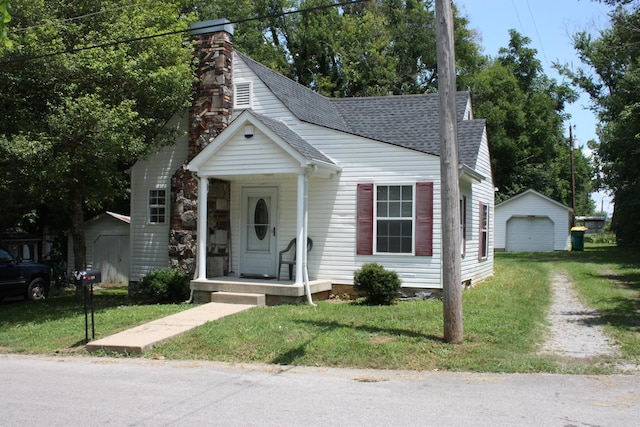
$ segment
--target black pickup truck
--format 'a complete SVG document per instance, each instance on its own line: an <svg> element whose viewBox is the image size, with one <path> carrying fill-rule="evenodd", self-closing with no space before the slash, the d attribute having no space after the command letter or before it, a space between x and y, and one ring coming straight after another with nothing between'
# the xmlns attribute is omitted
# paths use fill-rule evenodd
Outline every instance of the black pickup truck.
<svg viewBox="0 0 640 427"><path fill-rule="evenodd" d="M6 249L0 246L0 298L22 296L31 300L37 300L45 298L49 292L51 275L49 266L41 264L26 262L16 258Z"/></svg>

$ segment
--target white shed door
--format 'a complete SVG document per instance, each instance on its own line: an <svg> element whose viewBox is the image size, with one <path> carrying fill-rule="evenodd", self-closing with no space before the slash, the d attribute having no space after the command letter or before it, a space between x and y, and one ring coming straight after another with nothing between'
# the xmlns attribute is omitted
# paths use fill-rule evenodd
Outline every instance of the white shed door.
<svg viewBox="0 0 640 427"><path fill-rule="evenodd" d="M505 250L509 252L540 252L553 251L554 247L554 225L550 218L546 217L512 217L507 221L506 232L506 246Z"/></svg>

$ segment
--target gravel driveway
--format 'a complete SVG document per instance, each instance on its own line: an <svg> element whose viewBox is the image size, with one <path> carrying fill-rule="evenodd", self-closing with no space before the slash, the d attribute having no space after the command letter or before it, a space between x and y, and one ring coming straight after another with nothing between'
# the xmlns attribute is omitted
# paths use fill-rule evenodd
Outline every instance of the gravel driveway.
<svg viewBox="0 0 640 427"><path fill-rule="evenodd" d="M606 336L601 325L601 316L597 311L587 307L580 301L570 277L564 273L555 272L552 276L552 304L547 319L550 324L550 334L549 338L542 347L541 353L576 358L591 358L601 356L614 356L619 352L612 340Z"/></svg>

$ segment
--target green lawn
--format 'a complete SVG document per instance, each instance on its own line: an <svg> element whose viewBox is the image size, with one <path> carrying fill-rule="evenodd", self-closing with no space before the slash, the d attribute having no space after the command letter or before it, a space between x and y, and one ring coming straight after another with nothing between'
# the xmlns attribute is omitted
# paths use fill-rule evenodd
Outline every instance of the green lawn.
<svg viewBox="0 0 640 427"><path fill-rule="evenodd" d="M550 271L564 271L573 277L584 300L602 312L606 330L620 345L624 361L640 364L640 252L588 244L583 252L557 252L546 254L497 254L493 278L463 293L464 343L454 345L443 342L442 301L401 302L392 306L371 306L350 302L318 302L316 307L301 305L257 308L212 322L148 352L143 357L164 357L168 359L192 359L302 365L394 369L508 372L547 372L592 373L611 372L615 360L603 358L585 363L536 354L545 334L545 314L550 302ZM81 306L69 295L61 295L42 302L0 304L0 352L84 354L84 315ZM187 308L187 305L137 305L132 303L122 289L96 292L96 334L98 338L137 324Z"/></svg>
<svg viewBox="0 0 640 427"><path fill-rule="evenodd" d="M76 300L74 290L67 289L63 290L53 289L49 298L41 301L29 301L13 300L0 302L0 353L53 354L87 354L84 349L86 325L90 339L92 335L90 309L85 323L84 304ZM94 293L94 324L96 338L106 336L139 324L165 316L190 307L186 304L146 305L128 299L126 287L97 290Z"/></svg>

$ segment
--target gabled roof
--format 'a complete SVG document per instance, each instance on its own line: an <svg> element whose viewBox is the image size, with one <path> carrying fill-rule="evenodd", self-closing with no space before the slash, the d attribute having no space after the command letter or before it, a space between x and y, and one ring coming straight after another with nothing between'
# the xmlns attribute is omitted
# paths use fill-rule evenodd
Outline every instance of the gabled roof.
<svg viewBox="0 0 640 427"><path fill-rule="evenodd" d="M500 203L495 206L496 210L499 207L506 205L514 201L524 197L528 195L532 195L564 209L568 211L573 211L573 209L564 205L561 203L554 200L549 197L542 194L532 189L529 189L512 197Z"/></svg>
<svg viewBox="0 0 640 427"><path fill-rule="evenodd" d="M229 140L245 126L252 125L268 135L271 139L300 163L302 167L315 164L323 173L330 174L341 169L336 163L295 132L283 122L249 110L244 110L230 125L195 157L188 164L187 169L198 172L211 156L227 144ZM247 136L244 136L250 138L254 135Z"/></svg>
<svg viewBox="0 0 640 427"><path fill-rule="evenodd" d="M318 161L329 164L336 165L333 161L301 137L283 122L248 110L247 113L258 119L262 123L295 149L299 153L303 155L307 160L314 161Z"/></svg>
<svg viewBox="0 0 640 427"><path fill-rule="evenodd" d="M245 63L269 88L292 113L299 119L306 122L346 132L352 132L344 119L334 105L332 99L322 96L308 88L299 84L259 63L237 51L235 52Z"/></svg>
<svg viewBox="0 0 640 427"><path fill-rule="evenodd" d="M126 223L130 223L131 218L130 217L130 216L125 215L112 212L108 211L106 211L106 214L111 216L117 219Z"/></svg>
<svg viewBox="0 0 640 427"><path fill-rule="evenodd" d="M237 51L238 55L255 74L298 119L312 124L439 156L439 100L437 94L385 96L380 97L328 98L317 93L270 69ZM457 92L456 102L458 123L459 161L475 169L479 147L485 127L485 120L463 120L470 97L469 92Z"/></svg>

